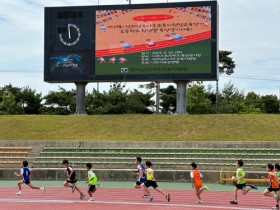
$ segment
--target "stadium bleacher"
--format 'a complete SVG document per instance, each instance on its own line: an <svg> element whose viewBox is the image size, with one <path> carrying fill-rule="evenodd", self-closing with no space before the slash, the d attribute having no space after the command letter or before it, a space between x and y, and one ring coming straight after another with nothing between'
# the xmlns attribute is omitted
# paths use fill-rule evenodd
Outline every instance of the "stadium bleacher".
<svg viewBox="0 0 280 210"><path fill-rule="evenodd" d="M32 147L0 147L0 167L12 167L16 165L20 165L21 161L24 160L32 149Z"/></svg>
<svg viewBox="0 0 280 210"><path fill-rule="evenodd" d="M77 167L84 167L84 164L88 162L92 162L96 168L117 168L121 169L134 168L135 166L134 161L136 156L140 156L145 160L151 160L157 168L182 169L189 168L190 162L196 162L205 169L219 169L222 167L234 167L236 160L241 159L245 160L245 166L255 170L256 169L263 169L268 162L277 162L280 156L277 148L154 148L150 149L144 148L98 148L76 147L45 147L33 163L33 167L61 167L61 163L63 159L68 159L71 163Z"/></svg>

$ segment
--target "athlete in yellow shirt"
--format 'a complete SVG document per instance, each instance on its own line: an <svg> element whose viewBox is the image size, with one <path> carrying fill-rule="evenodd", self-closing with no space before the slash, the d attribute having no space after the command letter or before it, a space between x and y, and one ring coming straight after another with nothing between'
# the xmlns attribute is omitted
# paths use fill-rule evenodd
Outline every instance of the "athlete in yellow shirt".
<svg viewBox="0 0 280 210"><path fill-rule="evenodd" d="M98 180L96 175L93 171L92 168L92 164L87 162L86 167L88 174L88 180L86 182L88 185L88 193L90 197L89 201L94 201L94 199L92 195L100 185L98 184L97 183Z"/></svg>
<svg viewBox="0 0 280 210"><path fill-rule="evenodd" d="M165 196L166 199L169 203L170 199L170 194L167 194L162 191L158 186L156 182L156 180L154 176L154 170L151 168L152 164L150 161L146 161L145 167L146 169L146 177L147 177L145 182L141 184L141 186L148 195L149 197L149 201L152 201L153 199L153 198L150 193L148 189L149 187L153 187L154 189L160 193Z"/></svg>
<svg viewBox="0 0 280 210"><path fill-rule="evenodd" d="M246 189L246 183L245 178L246 174L243 168L242 168L244 164L243 160L238 160L236 164L237 169L236 173L236 177L233 177L232 180L237 182L234 189L234 196L235 200L231 200L230 203L233 204L238 204L237 198L237 194L238 190L241 190L243 195L245 195L252 189L257 189L257 187L253 185L248 185L251 187Z"/></svg>

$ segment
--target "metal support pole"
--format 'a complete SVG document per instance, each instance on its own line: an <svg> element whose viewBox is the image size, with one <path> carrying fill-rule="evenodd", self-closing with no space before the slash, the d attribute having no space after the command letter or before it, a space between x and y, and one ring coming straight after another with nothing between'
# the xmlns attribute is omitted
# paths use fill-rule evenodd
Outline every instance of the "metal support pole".
<svg viewBox="0 0 280 210"><path fill-rule="evenodd" d="M187 96L186 93L186 88L188 81L181 80L183 81L175 81L176 85L177 83L176 100L176 114L187 114L186 107Z"/></svg>
<svg viewBox="0 0 280 210"><path fill-rule="evenodd" d="M160 83L158 82L156 82L156 114L159 114L160 100Z"/></svg>
<svg viewBox="0 0 280 210"><path fill-rule="evenodd" d="M215 106L216 110L216 113L218 113L218 106L219 108L218 104L219 90L219 81L217 78L216 83L216 108Z"/></svg>
<svg viewBox="0 0 280 210"><path fill-rule="evenodd" d="M77 82L76 84L75 82L76 88L76 110L75 114L78 115L87 115L85 108L85 88L87 84L88 83L82 82Z"/></svg>

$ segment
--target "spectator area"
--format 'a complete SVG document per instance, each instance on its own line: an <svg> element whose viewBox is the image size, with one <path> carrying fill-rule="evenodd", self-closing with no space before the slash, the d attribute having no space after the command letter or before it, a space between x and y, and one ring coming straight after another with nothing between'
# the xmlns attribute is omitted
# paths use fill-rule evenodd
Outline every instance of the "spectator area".
<svg viewBox="0 0 280 210"><path fill-rule="evenodd" d="M149 149L145 148L109 148L65 147L45 147L36 159L33 164L34 167L45 167L50 168L61 167L62 160L66 159L70 160L72 165L78 167L84 167L84 164L88 162L92 162L95 168L110 168L127 169L135 167L135 157L140 156L145 160L149 160L153 162L156 168L181 169L189 168L190 162L197 162L204 169L219 169L223 167L233 167L237 159L243 159L247 168L254 170L262 170L268 162L276 163L280 157L280 153L278 152L278 148L153 148Z"/></svg>
<svg viewBox="0 0 280 210"><path fill-rule="evenodd" d="M25 160L32 149L32 147L0 147L0 167L18 167L22 161L23 160Z"/></svg>

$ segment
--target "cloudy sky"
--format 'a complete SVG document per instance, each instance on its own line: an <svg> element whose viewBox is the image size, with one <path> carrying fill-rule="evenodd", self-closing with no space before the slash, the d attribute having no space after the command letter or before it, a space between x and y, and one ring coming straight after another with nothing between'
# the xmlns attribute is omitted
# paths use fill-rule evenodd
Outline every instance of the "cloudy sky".
<svg viewBox="0 0 280 210"><path fill-rule="evenodd" d="M260 94L272 94L279 95L280 87L280 27L279 23L280 17L280 0L271 0L267 1L259 0L219 0L220 18L220 24L219 28L220 38L219 46L220 50L228 50L233 51L233 57L237 64L235 72L232 76L220 76L220 86L231 81L237 87L245 92L254 91ZM51 84L43 82L43 45L44 39L43 35L44 27L44 7L53 6L67 6L82 5L127 4L127 0L94 0L0 0L0 87L10 83L17 87L30 86L45 95L51 90L57 90L59 85L68 89L76 87L72 84ZM156 3L167 2L167 0L131 0L132 4L141 3ZM99 85L101 90L105 90L109 88L109 83L104 83ZM128 83L126 87L133 88L138 87L138 83ZM96 86L96 84L90 84L86 87L89 90ZM168 2L180 2L180 0L168 0Z"/></svg>

